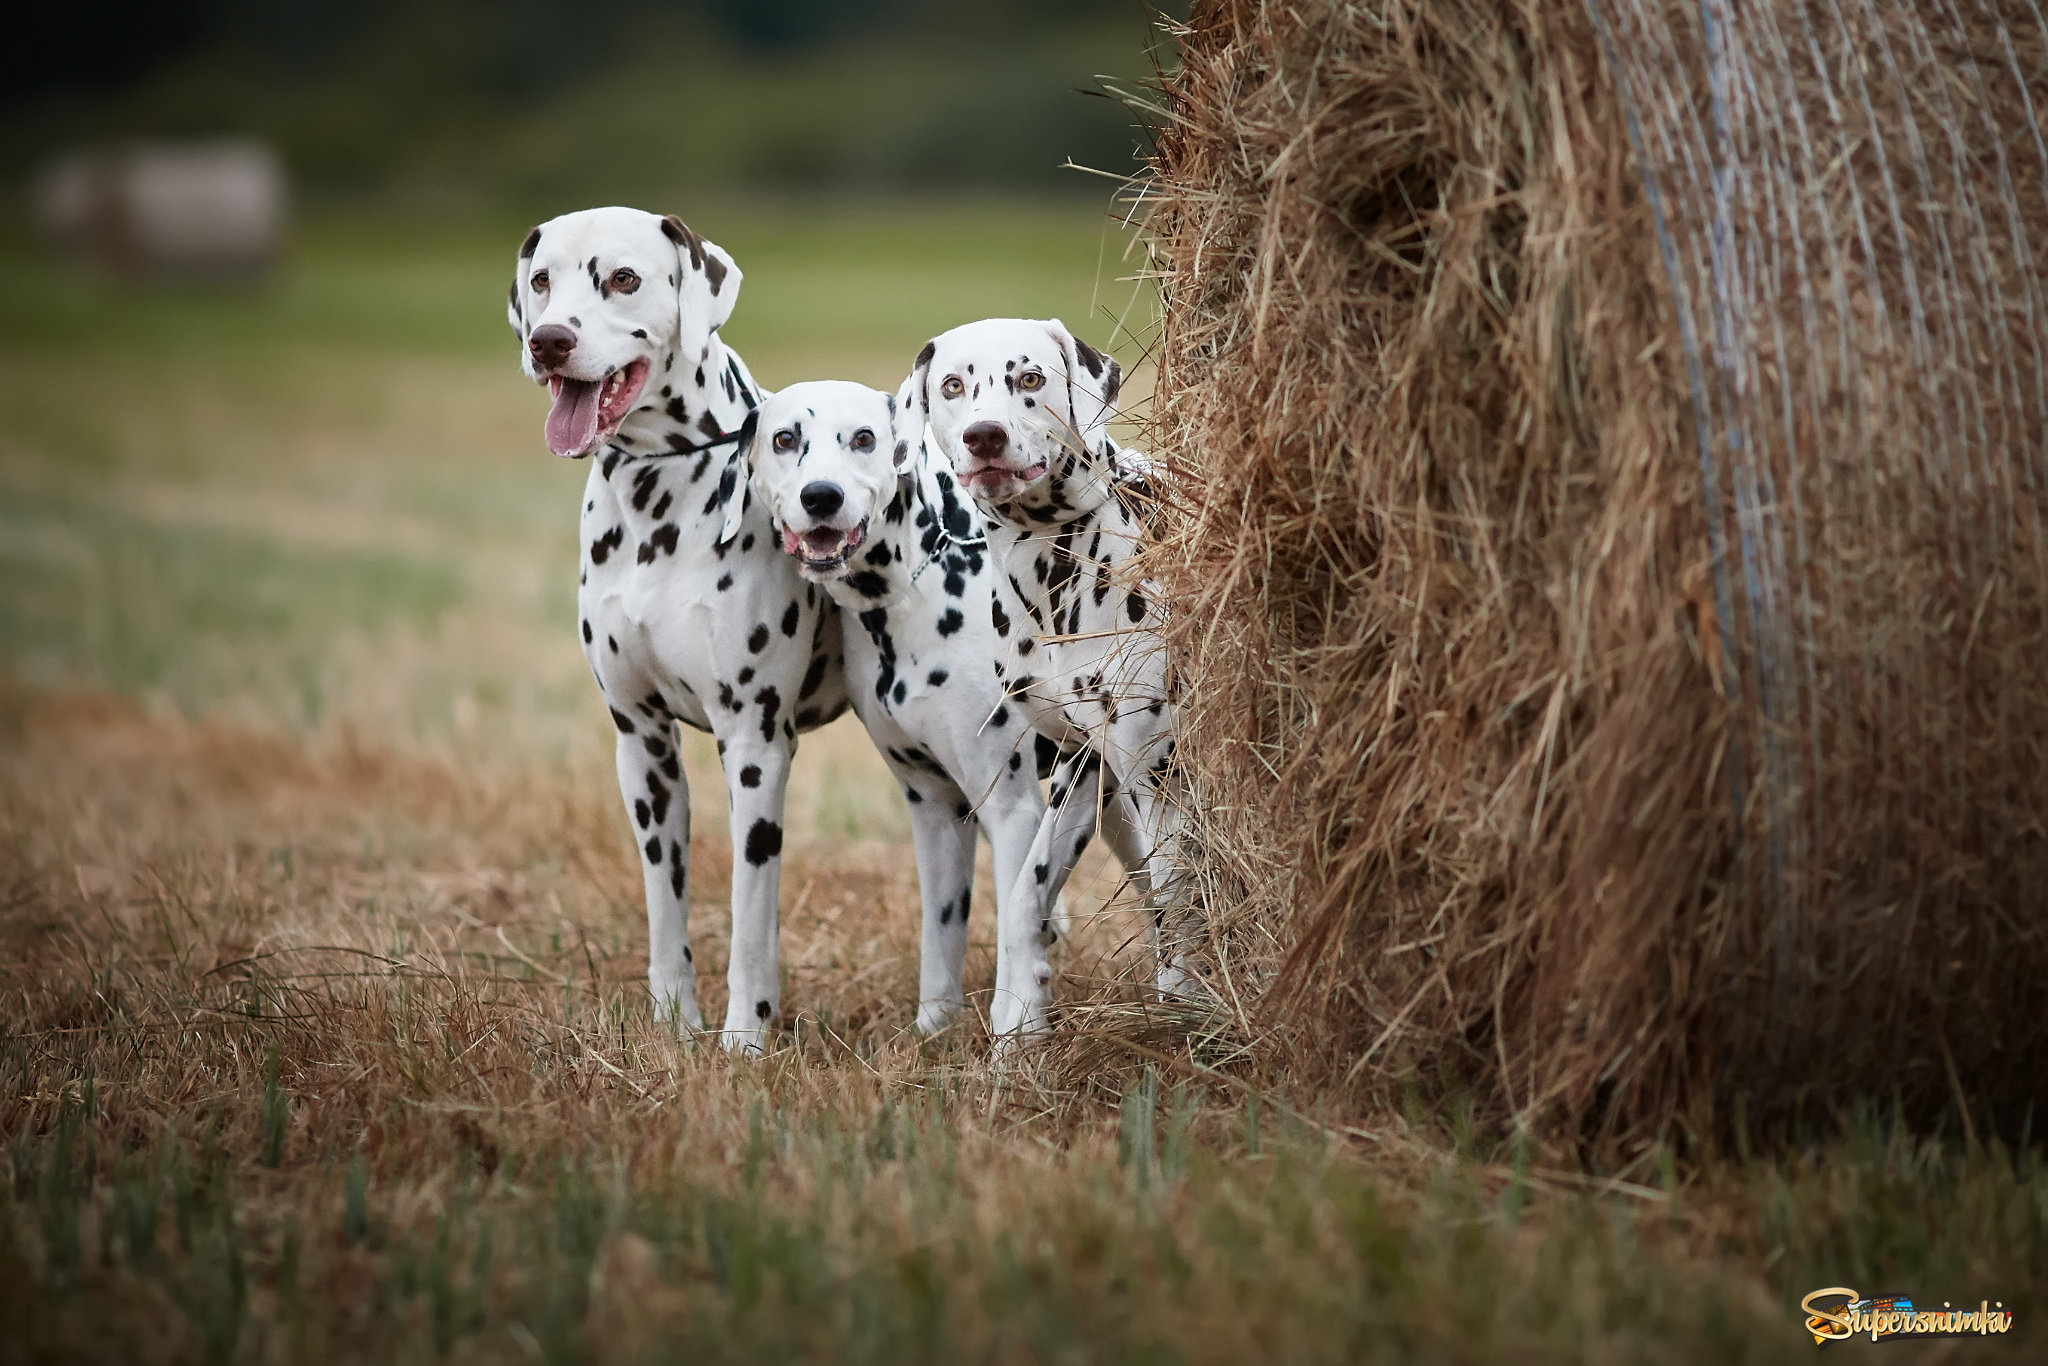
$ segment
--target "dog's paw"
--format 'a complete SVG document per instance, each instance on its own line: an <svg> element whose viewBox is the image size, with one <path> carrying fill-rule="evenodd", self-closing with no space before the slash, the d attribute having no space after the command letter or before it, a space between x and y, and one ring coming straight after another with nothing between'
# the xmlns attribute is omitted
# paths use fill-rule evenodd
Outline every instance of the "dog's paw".
<svg viewBox="0 0 2048 1366"><path fill-rule="evenodd" d="M1049 1030L1049 968L1042 967L1022 990L997 990L991 1003L990 1016L991 1033L995 1038L998 1057L1013 1050L1017 1043L1046 1034Z"/></svg>
<svg viewBox="0 0 2048 1366"><path fill-rule="evenodd" d="M770 1001L758 1001L750 1010L740 1002L728 1011L720 1038L727 1051L736 1055L760 1055L768 1050L773 1032L779 1019L779 1013Z"/></svg>
<svg viewBox="0 0 2048 1366"><path fill-rule="evenodd" d="M944 1031L957 1020L963 1009L963 1003L936 1000L920 1003L915 1026L921 1035L929 1037Z"/></svg>
<svg viewBox="0 0 2048 1366"><path fill-rule="evenodd" d="M759 1057L767 1052L769 1035L766 1030L744 1028L739 1030L728 1029L721 1032L721 1043L727 1052L739 1057Z"/></svg>
<svg viewBox="0 0 2048 1366"><path fill-rule="evenodd" d="M655 1019L657 1023L670 1029L679 1037L686 1038L701 1032L704 1027L703 1016L696 1000L693 982L678 982L666 984L650 984Z"/></svg>
<svg viewBox="0 0 2048 1366"><path fill-rule="evenodd" d="M1155 988L1159 996L1165 1001L1188 1001L1206 998L1209 994L1200 976L1180 959L1162 956L1157 964L1155 974Z"/></svg>
<svg viewBox="0 0 2048 1366"><path fill-rule="evenodd" d="M993 1034L989 1060L992 1067L1001 1070L1021 1066L1033 1055L1035 1047L1051 1037L1050 1026L1041 1020L1036 1027L1025 1027Z"/></svg>

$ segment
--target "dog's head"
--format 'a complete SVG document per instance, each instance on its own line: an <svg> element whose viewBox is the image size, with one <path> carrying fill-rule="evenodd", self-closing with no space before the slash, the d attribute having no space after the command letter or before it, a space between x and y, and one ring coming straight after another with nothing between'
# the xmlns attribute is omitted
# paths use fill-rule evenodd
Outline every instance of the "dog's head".
<svg viewBox="0 0 2048 1366"><path fill-rule="evenodd" d="M751 482L778 530L785 551L797 557L805 577L821 581L845 574L849 557L867 535L871 522L884 514L912 469L910 441L897 438L897 398L848 381L817 381L794 384L765 398L748 420L752 426L747 447Z"/></svg>
<svg viewBox="0 0 2048 1366"><path fill-rule="evenodd" d="M1108 424L1122 379L1119 365L1078 339L1058 320L991 319L960 326L931 340L919 354L905 389L913 419L928 420L939 447L951 463L960 484L985 503L1009 502L1040 488L1069 455L1088 465L1104 458Z"/></svg>
<svg viewBox="0 0 2048 1366"><path fill-rule="evenodd" d="M581 457L601 449L648 394L650 373L685 364L694 367L708 357L713 334L730 317L742 274L726 252L692 232L679 218L615 207L569 213L533 228L521 246L508 304L508 319L522 340L524 373L552 388L553 404L544 429L549 448L560 456Z"/></svg>

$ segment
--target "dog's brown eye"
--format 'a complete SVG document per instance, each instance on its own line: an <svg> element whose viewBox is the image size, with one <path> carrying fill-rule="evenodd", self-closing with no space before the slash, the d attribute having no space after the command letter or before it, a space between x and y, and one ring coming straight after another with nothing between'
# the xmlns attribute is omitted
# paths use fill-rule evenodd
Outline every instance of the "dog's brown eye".
<svg viewBox="0 0 2048 1366"><path fill-rule="evenodd" d="M549 287L549 274L545 269L534 273L530 280L530 288L536 292L546 292Z"/></svg>
<svg viewBox="0 0 2048 1366"><path fill-rule="evenodd" d="M1025 391L1035 391L1041 389L1045 382L1044 377L1041 373L1034 371L1027 371L1018 376L1016 383L1019 389Z"/></svg>
<svg viewBox="0 0 2048 1366"><path fill-rule="evenodd" d="M640 283L640 277L631 269L622 267L614 271L610 278L611 288L617 292L630 293L637 289Z"/></svg>
<svg viewBox="0 0 2048 1366"><path fill-rule="evenodd" d="M851 448L856 451L866 452L873 449L875 445L875 437L872 430L864 428L857 431L851 439Z"/></svg>
<svg viewBox="0 0 2048 1366"><path fill-rule="evenodd" d="M942 396L952 400L961 396L965 390L964 382L958 375L949 376L942 382L941 389Z"/></svg>
<svg viewBox="0 0 2048 1366"><path fill-rule="evenodd" d="M791 429L783 429L776 432L773 437L773 446L776 451L783 452L788 452L796 449L798 442L797 434Z"/></svg>

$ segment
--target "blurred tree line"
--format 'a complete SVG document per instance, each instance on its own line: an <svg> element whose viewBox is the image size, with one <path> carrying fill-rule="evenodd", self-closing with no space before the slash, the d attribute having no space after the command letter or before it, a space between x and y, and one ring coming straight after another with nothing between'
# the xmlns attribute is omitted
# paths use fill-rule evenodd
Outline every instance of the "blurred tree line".
<svg viewBox="0 0 2048 1366"><path fill-rule="evenodd" d="M259 135L282 151L299 191L317 199L414 190L515 203L650 197L697 185L810 190L991 185L1101 191L1101 182L1059 167L1068 160L1119 174L1133 168L1143 137L1132 110L1100 93L1103 75L1129 89L1163 59L1157 4L1124 0L616 0L590 7L526 0L187 0L74 0L19 9L0 52L0 159L16 186L50 155L73 147L153 136Z"/></svg>

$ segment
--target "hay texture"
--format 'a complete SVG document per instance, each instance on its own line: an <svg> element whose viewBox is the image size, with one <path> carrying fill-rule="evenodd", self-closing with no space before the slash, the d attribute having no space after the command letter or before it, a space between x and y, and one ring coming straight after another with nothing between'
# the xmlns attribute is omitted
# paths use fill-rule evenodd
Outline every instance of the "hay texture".
<svg viewBox="0 0 2048 1366"><path fill-rule="evenodd" d="M1155 567L1175 590L1171 642L1187 683L1183 755L1204 798L1193 815L1208 908L1241 947L1233 982L1264 1029L1360 1099L1423 1083L1467 1089L1501 1119L1609 1149L1685 1124L1750 1124L1861 1096L1929 1117L1966 1095L1976 1118L2017 1115L2048 1077L2047 641L2042 634L2042 492L2048 477L2048 141L2048 28L2031 1L1703 0L1202 1L1166 80L1152 219L1166 304L1154 443L1176 463L1178 498Z"/></svg>

